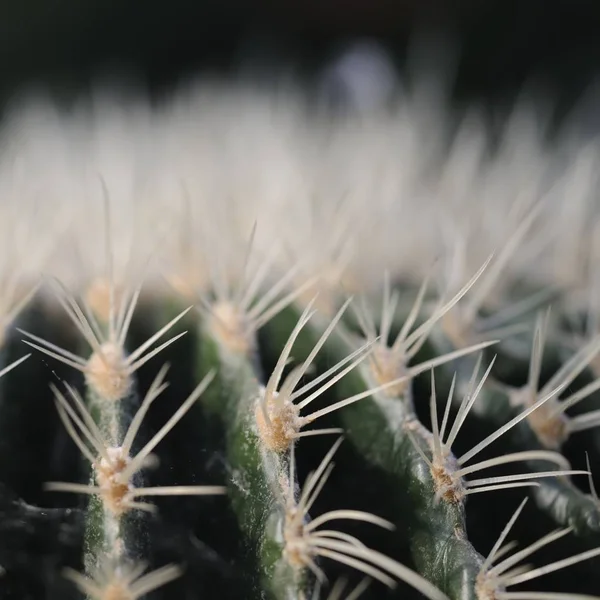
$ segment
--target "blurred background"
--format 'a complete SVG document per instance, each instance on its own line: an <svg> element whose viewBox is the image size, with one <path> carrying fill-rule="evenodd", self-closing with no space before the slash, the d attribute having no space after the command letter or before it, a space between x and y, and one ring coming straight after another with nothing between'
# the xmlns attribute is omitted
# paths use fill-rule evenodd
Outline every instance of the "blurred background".
<svg viewBox="0 0 600 600"><path fill-rule="evenodd" d="M0 4L1 83L0 96L2 103L24 89L50 86L58 96L71 94L102 78L124 77L155 98L170 91L176 83L201 73L222 78L234 74L267 80L275 74L320 84L320 76L358 43L363 61L365 45L379 44L376 52L384 52L397 72L404 75L417 36L443 64L455 102L477 99L490 107L509 103L525 85L536 84L551 98L558 117L565 112L590 84L600 63L600 3L596 0L279 0L169 0L6 0Z"/></svg>

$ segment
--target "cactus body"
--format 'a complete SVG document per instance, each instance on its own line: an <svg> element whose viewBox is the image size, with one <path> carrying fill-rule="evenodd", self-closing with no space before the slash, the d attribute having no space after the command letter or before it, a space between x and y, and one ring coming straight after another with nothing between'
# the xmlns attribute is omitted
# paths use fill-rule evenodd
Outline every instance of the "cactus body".
<svg viewBox="0 0 600 600"><path fill-rule="evenodd" d="M573 184L591 156L575 151L558 179L543 151L510 128L490 159L480 148L476 170L468 137L435 132L436 146L450 148L450 160L443 164L427 142L428 120L410 104L372 114L313 115L299 99L220 91L207 93L193 107L177 105L136 121L114 107L101 117L80 122L58 115L25 123L33 135L14 174L0 171L0 180L19 184L5 205L6 239L20 242L44 228L48 234L25 259L0 262L3 279L0 400L0 598L134 600L144 597L260 600L355 600L359 598L427 598L431 600L574 600L600 597L600 500L597 492L600 452L597 242L598 217L588 195ZM39 174L56 214L40 213L27 173ZM538 169L521 170L516 147L539 160ZM575 197L567 209L552 195L563 188ZM63 136L68 141L59 153L53 144ZM92 166L103 181L89 183ZM113 134L131 136L124 148Z"/></svg>

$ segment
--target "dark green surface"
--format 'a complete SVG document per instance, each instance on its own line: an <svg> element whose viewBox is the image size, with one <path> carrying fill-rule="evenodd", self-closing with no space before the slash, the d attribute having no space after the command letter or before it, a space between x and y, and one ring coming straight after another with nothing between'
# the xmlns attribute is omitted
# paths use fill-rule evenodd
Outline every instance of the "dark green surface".
<svg viewBox="0 0 600 600"><path fill-rule="evenodd" d="M283 543L282 534L285 512L285 500L281 493L280 478L288 473L289 467L285 458L262 447L255 426L255 404L259 394L259 375L248 358L230 351L209 334L206 328L201 328L199 335L199 362L198 377L202 376L211 369L217 369L217 378L204 395L202 403L208 413L212 413L222 420L225 433L224 447L227 455L228 473L228 496L239 523L242 534L243 553L249 558L257 557L257 572L253 578L252 591L253 597L260 598L266 594L270 598L281 600L300 598L306 583L296 581L294 574L282 558Z"/></svg>

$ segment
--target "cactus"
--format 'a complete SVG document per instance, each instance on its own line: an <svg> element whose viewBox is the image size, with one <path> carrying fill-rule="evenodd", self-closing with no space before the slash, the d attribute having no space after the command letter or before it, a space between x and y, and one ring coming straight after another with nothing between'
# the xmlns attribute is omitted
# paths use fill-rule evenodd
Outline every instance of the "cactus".
<svg viewBox="0 0 600 600"><path fill-rule="evenodd" d="M264 92L207 88L161 111L140 105L124 108L109 100L74 117L26 105L3 133L9 159L0 163L4 236L0 395L0 590L5 598L86 598L98 600L156 597L297 600L424 597L433 600L564 600L600 598L600 503L597 479L600 469L600 343L598 335L597 216L590 190L598 154L565 134L557 150L542 145L518 112L507 124L505 138L490 151L472 139L487 140L485 127L468 120L457 131L431 130L418 102L409 97L381 112L326 116L296 93L281 98Z"/></svg>

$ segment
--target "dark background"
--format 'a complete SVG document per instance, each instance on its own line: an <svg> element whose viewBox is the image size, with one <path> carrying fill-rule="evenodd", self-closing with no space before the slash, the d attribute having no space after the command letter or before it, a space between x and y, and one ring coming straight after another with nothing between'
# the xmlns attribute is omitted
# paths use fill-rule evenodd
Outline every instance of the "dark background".
<svg viewBox="0 0 600 600"><path fill-rule="evenodd" d="M174 83L202 72L227 75L238 70L241 64L293 65L299 75L309 77L347 42L357 37L372 37L384 42L401 69L412 34L418 30L433 28L452 33L460 51L454 94L458 100L478 98L486 102L506 102L534 76L556 100L559 112L564 111L590 82L600 62L600 2L594 0L245 0L5 0L0 3L0 100L4 101L25 86L50 83L55 91L62 93L78 90L105 74L136 74L139 84L154 96L169 90Z"/></svg>

